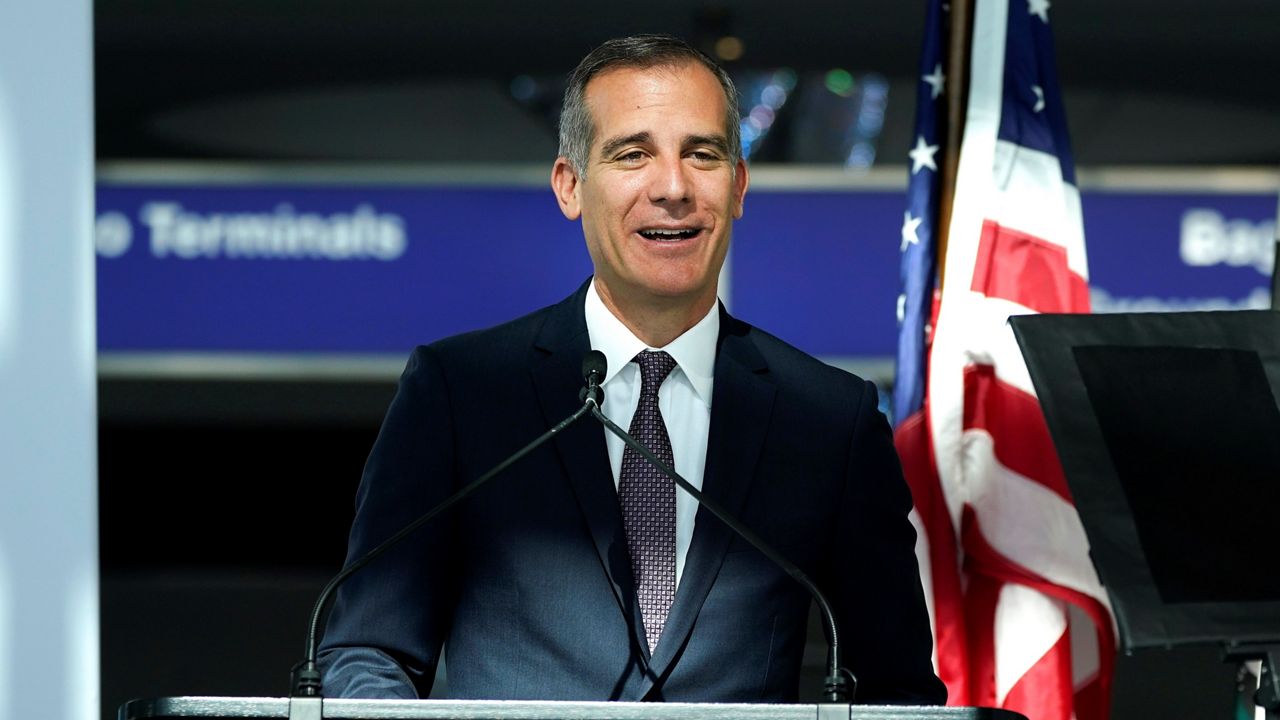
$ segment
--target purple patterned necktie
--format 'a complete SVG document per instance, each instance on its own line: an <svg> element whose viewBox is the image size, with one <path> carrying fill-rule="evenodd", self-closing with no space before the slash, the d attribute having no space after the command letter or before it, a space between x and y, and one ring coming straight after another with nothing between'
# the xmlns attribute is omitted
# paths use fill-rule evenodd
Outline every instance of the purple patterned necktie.
<svg viewBox="0 0 1280 720"><path fill-rule="evenodd" d="M623 453L619 483L619 495L636 591L649 649L652 654L664 627L674 598L676 582L676 503L674 482L628 446ZM663 381L677 364L668 353L645 350L632 359L640 366L642 380L640 398L629 429L631 435L667 465L674 466L671 442L658 405L658 391Z"/></svg>

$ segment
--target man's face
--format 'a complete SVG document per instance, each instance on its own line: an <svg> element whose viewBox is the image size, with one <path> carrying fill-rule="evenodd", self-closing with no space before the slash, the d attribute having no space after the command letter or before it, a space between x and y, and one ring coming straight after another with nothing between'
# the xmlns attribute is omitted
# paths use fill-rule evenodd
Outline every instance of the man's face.
<svg viewBox="0 0 1280 720"><path fill-rule="evenodd" d="M741 217L748 180L746 165L740 159L735 170L725 136L725 95L714 74L694 63L670 67L612 69L593 78L586 87L587 103L596 131L584 180L577 177L563 157L557 161L552 181L563 212L570 220L581 217L586 241L602 296L614 308L688 305L689 309L705 311L714 301L718 275L728 249L733 219Z"/></svg>

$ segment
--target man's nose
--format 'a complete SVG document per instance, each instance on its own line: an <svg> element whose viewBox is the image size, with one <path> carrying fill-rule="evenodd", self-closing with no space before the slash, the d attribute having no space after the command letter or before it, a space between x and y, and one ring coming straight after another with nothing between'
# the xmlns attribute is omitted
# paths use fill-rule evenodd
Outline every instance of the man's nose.
<svg viewBox="0 0 1280 720"><path fill-rule="evenodd" d="M687 174L689 170L681 158L675 157L667 159L661 159L655 162L654 169L655 175L649 184L649 196L651 201L655 203L688 203L691 199L692 186Z"/></svg>

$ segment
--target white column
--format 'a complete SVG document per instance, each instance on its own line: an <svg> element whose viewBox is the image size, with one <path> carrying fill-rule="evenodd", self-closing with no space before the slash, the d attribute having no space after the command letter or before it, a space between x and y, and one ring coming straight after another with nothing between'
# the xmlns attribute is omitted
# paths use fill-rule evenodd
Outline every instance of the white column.
<svg viewBox="0 0 1280 720"><path fill-rule="evenodd" d="M88 720L99 715L96 425L93 204L92 6L89 0L5 0L0 3L0 720L36 718Z"/></svg>

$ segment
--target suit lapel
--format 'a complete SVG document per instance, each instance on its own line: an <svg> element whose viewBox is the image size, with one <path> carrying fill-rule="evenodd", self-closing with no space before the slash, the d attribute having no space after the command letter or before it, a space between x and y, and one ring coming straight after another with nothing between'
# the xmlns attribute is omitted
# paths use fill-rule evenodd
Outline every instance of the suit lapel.
<svg viewBox="0 0 1280 720"><path fill-rule="evenodd" d="M747 326L733 319L721 309L721 333L716 359L711 421L702 491L736 517L740 516L749 492L761 446L766 435L776 389L768 378L767 364L747 336ZM693 537L673 606L651 664L644 688L647 693L655 679L664 675L685 644L719 569L734 532L705 508L698 509Z"/></svg>
<svg viewBox="0 0 1280 720"><path fill-rule="evenodd" d="M555 438L554 443L586 522L606 574L638 648L647 655L620 509L602 429L594 418L584 417ZM585 283L574 296L552 308L535 342L530 374L548 427L559 422L582 406L577 396L582 386L581 363L590 346L583 310L586 287Z"/></svg>

